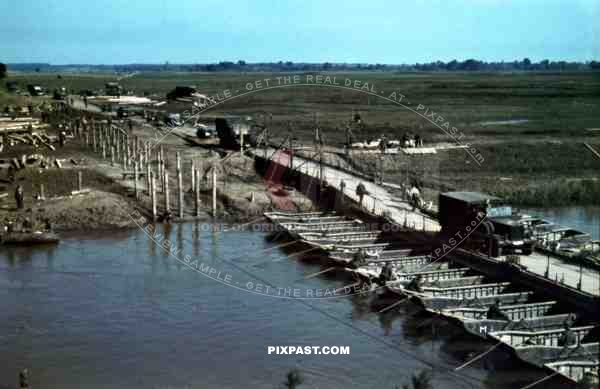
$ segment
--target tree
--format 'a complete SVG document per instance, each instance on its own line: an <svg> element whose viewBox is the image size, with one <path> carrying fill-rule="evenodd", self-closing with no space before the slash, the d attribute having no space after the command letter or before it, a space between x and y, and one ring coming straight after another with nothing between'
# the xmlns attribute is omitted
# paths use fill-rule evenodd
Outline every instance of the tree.
<svg viewBox="0 0 600 389"><path fill-rule="evenodd" d="M475 71L480 70L481 64L481 62L474 59L468 59L462 63L461 66L461 70L471 71Z"/></svg>
<svg viewBox="0 0 600 389"><path fill-rule="evenodd" d="M0 79L2 79L6 77L7 70L7 66L3 63L0 63Z"/></svg>
<svg viewBox="0 0 600 389"><path fill-rule="evenodd" d="M284 382L284 386L289 389L295 389L303 383L303 379L300 373L297 369L292 369L287 373L286 377L286 381Z"/></svg>

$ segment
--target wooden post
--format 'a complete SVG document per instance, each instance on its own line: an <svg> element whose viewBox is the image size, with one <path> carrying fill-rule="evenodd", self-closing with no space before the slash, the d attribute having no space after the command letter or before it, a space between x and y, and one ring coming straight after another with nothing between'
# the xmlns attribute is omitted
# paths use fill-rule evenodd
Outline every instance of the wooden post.
<svg viewBox="0 0 600 389"><path fill-rule="evenodd" d="M124 168L127 169L129 168L131 155L131 149L128 135L124 135L124 145L125 149L122 151L125 153L124 164Z"/></svg>
<svg viewBox="0 0 600 389"><path fill-rule="evenodd" d="M92 146L93 152L97 152L97 141L96 126L92 123L91 128L92 126Z"/></svg>
<svg viewBox="0 0 600 389"><path fill-rule="evenodd" d="M166 167L164 153L164 149L162 145L161 145L159 149L159 157L161 168L163 171L162 173L164 173L164 170Z"/></svg>
<svg viewBox="0 0 600 389"><path fill-rule="evenodd" d="M166 185L165 180L165 173L167 169L165 167L164 161L161 156L160 151L157 156L158 160L158 168L159 174L162 174L161 179L161 185L163 192Z"/></svg>
<svg viewBox="0 0 600 389"><path fill-rule="evenodd" d="M105 159L106 157L106 146L105 142L102 142L102 158Z"/></svg>
<svg viewBox="0 0 600 389"><path fill-rule="evenodd" d="M40 184L40 198L41 200L45 200L44 188L44 184Z"/></svg>
<svg viewBox="0 0 600 389"><path fill-rule="evenodd" d="M195 187L195 180L196 176L195 171L195 165L193 159L191 162L191 192L194 192L196 188Z"/></svg>
<svg viewBox="0 0 600 389"><path fill-rule="evenodd" d="M120 138L120 133L113 131L114 136L113 139L113 144L115 144L116 148L116 160L118 164L121 160L121 156L122 152Z"/></svg>
<svg viewBox="0 0 600 389"><path fill-rule="evenodd" d="M184 202L183 187L183 183L181 165L181 159L180 154L178 151L176 155L177 163L177 169L178 191L178 200L179 214L179 218L183 218L184 214L184 208L183 210Z"/></svg>
<svg viewBox="0 0 600 389"><path fill-rule="evenodd" d="M195 200L196 206L196 216L199 217L200 215L200 172L199 170L195 170L196 180L196 185L195 189L196 201Z"/></svg>
<svg viewBox="0 0 600 389"><path fill-rule="evenodd" d="M244 137L243 128L240 128L240 153L243 157L244 153Z"/></svg>
<svg viewBox="0 0 600 389"><path fill-rule="evenodd" d="M80 171L78 171L78 176L77 187L78 191L80 191L81 192L83 188L82 187L82 172Z"/></svg>
<svg viewBox="0 0 600 389"><path fill-rule="evenodd" d="M128 165L128 160L126 151L125 147L127 147L123 144L122 143L121 148L122 150L120 154L120 158L117 162L117 163L121 163L123 170L127 171L129 166ZM119 142L120 144L120 139Z"/></svg>
<svg viewBox="0 0 600 389"><path fill-rule="evenodd" d="M148 157L146 160L146 177L148 194L150 194L151 190L151 174L150 165L148 162Z"/></svg>
<svg viewBox="0 0 600 389"><path fill-rule="evenodd" d="M134 161L134 196L136 200L139 198L138 187L138 165L139 165L138 161Z"/></svg>
<svg viewBox="0 0 600 389"><path fill-rule="evenodd" d="M115 158L115 146L111 146L111 166L114 166Z"/></svg>
<svg viewBox="0 0 600 389"><path fill-rule="evenodd" d="M217 178L216 167L217 166L213 165L212 172L212 209L213 217L216 217L217 207L217 203L216 198L217 190L216 192L217 186L216 182Z"/></svg>
<svg viewBox="0 0 600 389"><path fill-rule="evenodd" d="M170 205L169 186L169 181L168 172L169 171L165 170L163 179L164 184L165 208L166 211L170 211Z"/></svg>
<svg viewBox="0 0 600 389"><path fill-rule="evenodd" d="M157 213L156 194L155 187L156 185L154 176L152 176L150 181L151 183L151 193L152 211L153 221L157 221ZM150 174L152 175L152 171Z"/></svg>

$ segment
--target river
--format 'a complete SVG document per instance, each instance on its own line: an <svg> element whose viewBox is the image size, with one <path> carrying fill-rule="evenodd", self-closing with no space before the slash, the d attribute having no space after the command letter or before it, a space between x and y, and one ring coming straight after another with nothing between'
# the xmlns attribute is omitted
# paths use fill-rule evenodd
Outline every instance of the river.
<svg viewBox="0 0 600 389"><path fill-rule="evenodd" d="M545 208L534 208L521 210L525 213L545 218L553 222L567 227L571 227L590 234L594 240L600 240L600 206L573 206L571 207Z"/></svg>
<svg viewBox="0 0 600 389"><path fill-rule="evenodd" d="M29 368L33 388L57 389L136 388L280 388L289 369L298 368L305 379L301 388L393 388L409 382L411 373L435 364L434 388L519 387L543 377L544 371L516 366L503 354L492 354L457 373L450 372L469 358L488 349L490 344L463 336L463 332L445 322L422 318L412 304L404 304L384 314L373 313L369 308L368 297L353 296L322 300L299 301L253 294L245 290L247 282L307 288L340 288L353 281L332 272L305 278L323 269L315 259L290 255L260 232L243 231L211 232L196 228L194 224L157 227L157 231L170 238L180 258L187 255L219 270L221 279L228 274L231 285L214 281L186 266L163 250L140 229L106 233L67 236L57 247L24 248L0 248L0 388L16 386L18 370ZM350 355L268 355L267 346L350 346Z"/></svg>

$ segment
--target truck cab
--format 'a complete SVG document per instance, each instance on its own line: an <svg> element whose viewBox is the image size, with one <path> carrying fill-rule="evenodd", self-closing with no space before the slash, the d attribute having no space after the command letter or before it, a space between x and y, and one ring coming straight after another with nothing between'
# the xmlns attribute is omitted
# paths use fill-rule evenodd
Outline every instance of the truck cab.
<svg viewBox="0 0 600 389"><path fill-rule="evenodd" d="M512 216L512 208L499 198L488 194L477 192L447 192L439 194L439 209L438 216L442 229L443 239L465 237L464 241L470 248L478 250L494 257L507 254L514 254L527 255L531 254L533 247L533 239L526 231L518 216Z"/></svg>

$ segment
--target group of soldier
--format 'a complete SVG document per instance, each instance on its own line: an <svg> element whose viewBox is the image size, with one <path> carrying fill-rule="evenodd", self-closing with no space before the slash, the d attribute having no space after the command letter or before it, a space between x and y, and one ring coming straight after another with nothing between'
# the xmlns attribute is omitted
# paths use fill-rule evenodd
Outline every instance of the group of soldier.
<svg viewBox="0 0 600 389"><path fill-rule="evenodd" d="M407 148L415 148L422 147L423 143L422 139L419 134L416 134L412 137L405 133L404 133L402 137L402 141L401 143L402 147Z"/></svg>

